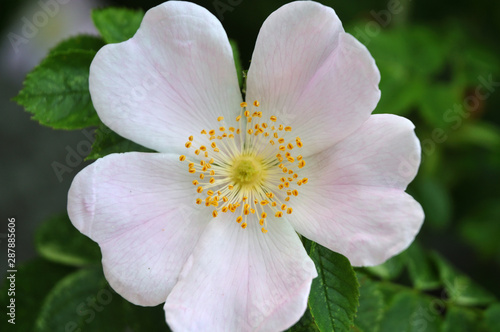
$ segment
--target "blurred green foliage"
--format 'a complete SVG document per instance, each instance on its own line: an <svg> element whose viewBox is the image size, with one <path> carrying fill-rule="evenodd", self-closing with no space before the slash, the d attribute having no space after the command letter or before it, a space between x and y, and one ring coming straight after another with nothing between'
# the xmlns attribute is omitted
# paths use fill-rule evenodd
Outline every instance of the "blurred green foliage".
<svg viewBox="0 0 500 332"><path fill-rule="evenodd" d="M370 50L380 70L382 99L374 112L398 114L410 118L415 124L422 147L422 163L419 174L407 190L422 204L426 214L426 220L417 240L409 249L380 266L355 270L360 286L359 307L351 329L357 331L500 331L500 312L498 279L500 274L500 162L500 45L497 40L500 29L500 2L478 1L374 1L362 0L357 2L345 1L320 1L334 8L344 23L345 29L359 39ZM95 299L101 290L109 290L100 270L98 247L69 226L66 216L54 218L41 227L36 238L37 249L42 257L20 267L19 281L26 307L34 314L21 320L26 329L53 330L49 317L58 316L50 310L63 311L63 303L86 303L88 297ZM229 7L222 11L214 4L218 1L195 1L210 10L221 19L238 53L237 59L243 70L247 69L259 27L269 14L287 1L221 1ZM161 308L140 308L123 301L116 293L112 293L114 300L107 314L127 316L125 324L134 331L166 329ZM142 12L123 10L117 15L107 10L94 11L93 18L105 42L117 42L131 35L138 24ZM22 93L17 99L36 114L43 107L37 118L42 124L63 128L75 128L97 123L89 105L85 110L84 123L68 115L57 118L42 96L37 105L26 105L33 100L31 95L25 98ZM100 38L81 37L61 43L32 75L53 71L52 64L71 53L94 52L104 43ZM97 158L112 152L144 149L112 133L96 139L91 158ZM107 329L105 318L91 325L83 324L81 315L72 308L63 319L83 328ZM290 331L314 331L317 324L312 310ZM134 8L141 6L145 10L161 2L128 0L114 3ZM39 287L30 287L29 271L47 271L37 279ZM336 286L326 283L320 285L319 294L332 292ZM342 266L342 258L337 257L329 262ZM31 88L28 76L27 87L39 95L40 91ZM55 227L59 230L53 234L47 230ZM65 292L73 287L81 292ZM109 20L115 20L116 26L109 26ZM82 67L75 70L82 78ZM89 61L86 57L81 63L88 66ZM68 104L79 104L72 98ZM41 311L42 300L47 306ZM101 125L100 131L110 131Z"/></svg>

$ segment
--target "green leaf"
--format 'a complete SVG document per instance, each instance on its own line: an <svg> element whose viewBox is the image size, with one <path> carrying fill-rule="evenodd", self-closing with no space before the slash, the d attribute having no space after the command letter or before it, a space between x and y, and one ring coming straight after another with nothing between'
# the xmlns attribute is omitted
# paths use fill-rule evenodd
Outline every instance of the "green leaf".
<svg viewBox="0 0 500 332"><path fill-rule="evenodd" d="M446 229L451 221L452 205L452 201L448 191L442 180L432 177L424 177L415 182L413 186L415 193L414 197L422 206L425 212L426 223L435 229L440 230Z"/></svg>
<svg viewBox="0 0 500 332"><path fill-rule="evenodd" d="M113 292L105 280L101 270L97 269L83 269L66 277L62 280L54 287L45 300L35 325L35 332L100 331L123 331L125 328L124 311L124 301L120 296Z"/></svg>
<svg viewBox="0 0 500 332"><path fill-rule="evenodd" d="M287 332L314 332L319 331L319 330L314 320L309 309L308 308L300 320L293 326L289 329L285 331Z"/></svg>
<svg viewBox="0 0 500 332"><path fill-rule="evenodd" d="M387 306L388 303L390 303L395 295L404 290L408 290L407 288L398 284L388 281L376 281L377 287L380 291L383 297L384 306Z"/></svg>
<svg viewBox="0 0 500 332"><path fill-rule="evenodd" d="M474 145L494 150L500 148L500 129L496 126L490 123L482 122L476 123L464 123L457 132L450 136L449 144L458 147L465 145Z"/></svg>
<svg viewBox="0 0 500 332"><path fill-rule="evenodd" d="M500 241L497 240L500 238L500 207L498 203L498 198L492 198L476 206L471 214L460 221L460 232L465 240L487 259L500 258Z"/></svg>
<svg viewBox="0 0 500 332"><path fill-rule="evenodd" d="M447 59L451 63L453 72L465 77L465 83L470 86L477 84L478 77L491 74L495 76L499 70L498 56L494 50L486 44L473 33L473 29L466 27L461 20L455 20L449 22L446 30L441 33L444 42L448 44L450 49L449 54L456 55ZM469 51L463 52L465 46Z"/></svg>
<svg viewBox="0 0 500 332"><path fill-rule="evenodd" d="M61 42L49 51L49 56L58 53L69 51L79 50L86 51L93 51L97 52L101 47L105 45L105 44L102 38L91 35L80 35L73 37L69 38Z"/></svg>
<svg viewBox="0 0 500 332"><path fill-rule="evenodd" d="M381 98L374 111L374 113L387 113L406 116L418 102L425 89L426 82L424 80L416 78L415 80L406 80L404 84L399 80L394 79L389 76L382 76L379 87L382 92Z"/></svg>
<svg viewBox="0 0 500 332"><path fill-rule="evenodd" d="M430 332L436 332L440 331L441 321L441 317L429 299L412 292L403 290L397 293L390 302L382 319L380 327L380 331L417 332L423 331Z"/></svg>
<svg viewBox="0 0 500 332"><path fill-rule="evenodd" d="M394 32L399 35L406 47L406 51L412 56L408 59L412 62L407 64L412 66L415 71L424 75L431 77L440 71L446 63L448 55L447 50L443 45L442 37L436 34L434 29L431 27L423 25L415 25L411 26L407 26Z"/></svg>
<svg viewBox="0 0 500 332"><path fill-rule="evenodd" d="M411 281L416 289L425 290L430 290L435 289L441 286L441 282L431 260L416 240L405 252L405 256L408 262L408 270Z"/></svg>
<svg viewBox="0 0 500 332"><path fill-rule="evenodd" d="M97 244L79 232L71 223L67 215L56 216L48 220L40 226L36 234L35 241L35 246L40 255L47 259L58 263L77 266L96 263L100 263L101 257L100 250Z"/></svg>
<svg viewBox="0 0 500 332"><path fill-rule="evenodd" d="M120 153L132 151L147 152L153 152L153 150L144 147L138 144L124 138L114 132L103 124L101 123L95 133L95 140L92 146L92 150L85 160L92 160L100 158L112 153Z"/></svg>
<svg viewBox="0 0 500 332"><path fill-rule="evenodd" d="M456 104L461 104L463 100L463 86L455 86L447 83L437 83L429 84L433 88L426 88L420 100L420 106L419 111L424 120L433 128L446 128L452 125L454 121L449 121L445 114L447 112Z"/></svg>
<svg viewBox="0 0 500 332"><path fill-rule="evenodd" d="M92 19L96 27L106 43L118 43L130 39L135 34L139 27L144 16L144 12L141 10L134 10L122 8L117 8L110 7L110 8L92 10Z"/></svg>
<svg viewBox="0 0 500 332"><path fill-rule="evenodd" d="M341 255L333 252L315 243L311 245L310 255L316 266L318 273L318 277L313 280L309 300L309 306L313 317L320 331L349 331L353 323L354 317L358 306L359 290L359 285L354 271L352 268L348 259Z"/></svg>
<svg viewBox="0 0 500 332"><path fill-rule="evenodd" d="M9 272L3 280L0 296L0 305L4 308L10 304L11 298L15 299L16 312L15 319L15 325L10 324L7 320L12 318L4 314L0 322L0 331L33 331L35 320L44 299L57 282L66 275L74 270L70 268L52 263L36 257L35 259L20 265L15 276L15 295L9 297L8 290L11 286L8 278L10 274ZM6 309L5 313L8 313L10 309ZM15 329L12 329L14 325Z"/></svg>
<svg viewBox="0 0 500 332"><path fill-rule="evenodd" d="M233 40L230 40L231 48L232 46L233 56L234 60L240 88L240 90L243 86L243 69L241 64L240 55L238 47L237 42Z"/></svg>
<svg viewBox="0 0 500 332"><path fill-rule="evenodd" d="M500 331L500 303L496 303L487 308L484 313L484 324L486 327L488 331Z"/></svg>
<svg viewBox="0 0 500 332"><path fill-rule="evenodd" d="M379 265L370 267L365 267L366 271L383 279L391 280L397 278L402 272L405 265L405 262L401 255L398 255L391 258L384 263Z"/></svg>
<svg viewBox="0 0 500 332"><path fill-rule="evenodd" d="M442 332L454 332L461 331L465 332L468 331L472 332L478 331L478 327L480 318L478 314L473 310L461 307L453 306L449 306L451 307L447 310L446 317L443 324Z"/></svg>
<svg viewBox="0 0 500 332"><path fill-rule="evenodd" d="M380 327L380 323L383 316L384 297L377 283L372 281L369 277L360 272L356 272L361 287L360 288L359 306L354 323L358 331L371 332L378 332Z"/></svg>
<svg viewBox="0 0 500 332"><path fill-rule="evenodd" d="M490 304L496 301L495 296L485 289L471 280L470 278L456 270L455 268L437 253L432 253L431 256L438 269L440 277L446 290L449 302L466 306L477 306Z"/></svg>
<svg viewBox="0 0 500 332"><path fill-rule="evenodd" d="M139 332L158 331L169 332L170 330L166 323L165 318L165 313L163 309L163 304L153 307L147 307L137 306L131 303L126 302L125 307L125 312L124 318L128 326L131 330L135 332Z"/></svg>
<svg viewBox="0 0 500 332"><path fill-rule="evenodd" d="M383 30L367 39L364 33L359 33L359 28L369 24L365 22L357 23L357 29L351 29L355 37L359 35L359 40L365 43L376 61L381 73L380 88L382 92L381 99L375 111L377 113L389 113L401 115L405 115L422 102L422 97L432 85L428 83L430 78L442 69L447 56L446 50L441 47L441 41L437 38L433 30L426 27L416 25L394 29Z"/></svg>
<svg viewBox="0 0 500 332"><path fill-rule="evenodd" d="M95 55L95 51L72 50L74 51L57 52L44 59L41 64L28 74L24 83L24 87L14 100L24 107L29 112L33 114L32 119L37 120L43 125L58 129L79 129L99 124L99 120L91 101L88 83L90 63Z"/></svg>

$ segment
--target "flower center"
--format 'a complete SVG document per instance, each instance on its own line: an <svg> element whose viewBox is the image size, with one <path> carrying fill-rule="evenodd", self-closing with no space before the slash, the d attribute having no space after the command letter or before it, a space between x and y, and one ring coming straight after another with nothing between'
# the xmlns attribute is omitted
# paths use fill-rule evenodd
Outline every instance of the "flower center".
<svg viewBox="0 0 500 332"><path fill-rule="evenodd" d="M262 182L263 178L263 167L261 161L254 157L250 156L239 156L233 161L232 170L232 179L235 185L242 187L252 187L258 185Z"/></svg>
<svg viewBox="0 0 500 332"><path fill-rule="evenodd" d="M263 233L267 233L266 225L268 213L272 213L277 219L283 217L284 213L292 215L293 209L289 205L290 199L298 196L298 187L308 182L308 178L299 178L297 171L305 166L305 159L299 154L293 154L295 148L301 149L304 145L299 137L291 138L292 127L277 123L279 119L274 115L269 117L269 122L263 121L263 112L249 110L247 103L242 102L240 114L235 118L238 128L226 127L223 116L216 119L221 123L218 129L202 130L200 141L191 136L184 146L194 152L189 158L184 155L179 156L180 161L188 161L188 172L196 176L192 183L200 196L194 202L212 208L212 217L216 217L221 213L235 213L237 222L245 229L252 220L258 221ZM256 110L260 105L256 100L253 104Z"/></svg>

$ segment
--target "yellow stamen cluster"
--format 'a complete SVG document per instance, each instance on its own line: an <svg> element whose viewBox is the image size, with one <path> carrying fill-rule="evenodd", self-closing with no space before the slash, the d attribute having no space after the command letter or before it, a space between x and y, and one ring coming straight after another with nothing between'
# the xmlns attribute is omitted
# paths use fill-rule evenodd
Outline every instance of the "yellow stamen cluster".
<svg viewBox="0 0 500 332"><path fill-rule="evenodd" d="M262 112L256 110L261 104L255 100L251 111L246 102L241 103L241 114L236 117L237 128L230 126L226 128L223 116L216 118L220 124L218 129L201 130L202 138L198 141L191 135L184 146L193 151L190 159L184 155L179 156L179 161L188 163L188 172L197 177L191 183L204 198L196 198L195 203L213 208L211 216L215 218L221 213L236 213L235 221L243 228L247 227L251 217L260 223L262 233L268 233L265 227L268 212L278 218L293 212L293 208L288 205L291 199L298 196L298 187L308 182L308 178L300 178L294 167L300 169L307 165L302 155L292 153L303 147L300 137L290 138L293 127L277 124L278 118L273 115L266 121Z"/></svg>

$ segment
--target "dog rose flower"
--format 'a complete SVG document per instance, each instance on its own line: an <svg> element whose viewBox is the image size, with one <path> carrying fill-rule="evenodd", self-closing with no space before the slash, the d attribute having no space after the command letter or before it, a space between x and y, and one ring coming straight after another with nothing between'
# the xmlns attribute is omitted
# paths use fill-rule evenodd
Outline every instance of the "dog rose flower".
<svg viewBox="0 0 500 332"><path fill-rule="evenodd" d="M291 326L304 314L312 280L318 274L297 233L347 257L354 266L376 265L405 249L413 240L423 221L422 207L404 191L416 174L420 161L420 146L410 121L394 115L370 115L380 98L378 69L367 49L343 29L340 21L332 9L314 2L294 2L281 7L266 20L259 33L248 74L245 102L239 87L231 47L221 23L205 9L190 3L173 1L164 3L148 11L136 35L126 42L106 45L97 54L90 68L90 89L92 100L101 120L118 134L159 152L112 154L96 161L76 176L69 192L68 212L74 226L101 246L105 276L113 288L126 299L138 305L153 306L165 302L166 319L173 331L281 331Z"/></svg>

